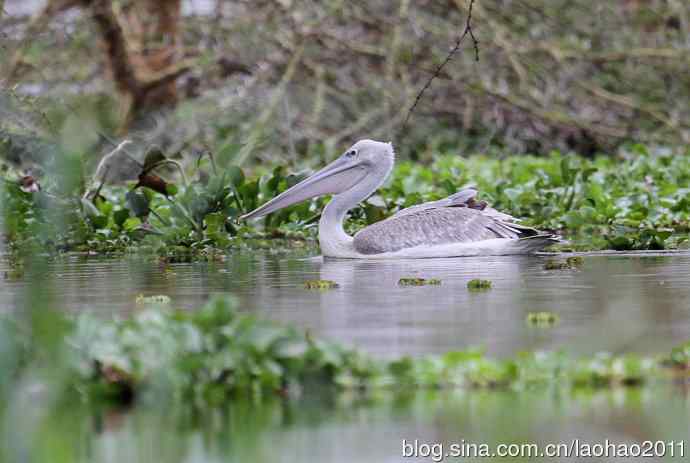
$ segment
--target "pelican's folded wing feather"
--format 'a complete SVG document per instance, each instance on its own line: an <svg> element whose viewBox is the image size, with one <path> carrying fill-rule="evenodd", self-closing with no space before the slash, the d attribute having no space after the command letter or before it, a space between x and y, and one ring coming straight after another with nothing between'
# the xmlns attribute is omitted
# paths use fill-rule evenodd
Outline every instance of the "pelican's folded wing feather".
<svg viewBox="0 0 690 463"><path fill-rule="evenodd" d="M444 199L425 203L404 209L387 219L364 228L354 236L354 249L363 254L375 254L396 251L422 245L434 245L473 242L497 238L517 239L530 237L538 234L537 230L515 223L516 219L509 215L500 212L484 204L480 208L475 200L478 191L470 187Z"/></svg>

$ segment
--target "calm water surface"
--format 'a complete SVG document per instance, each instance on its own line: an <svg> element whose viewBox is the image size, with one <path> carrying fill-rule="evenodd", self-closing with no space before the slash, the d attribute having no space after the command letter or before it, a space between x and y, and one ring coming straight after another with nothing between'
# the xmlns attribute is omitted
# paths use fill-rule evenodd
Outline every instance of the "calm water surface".
<svg viewBox="0 0 690 463"><path fill-rule="evenodd" d="M313 334L341 341L383 357L435 353L481 345L492 355L510 355L525 349L564 349L584 354L598 351L658 353L690 339L690 253L584 256L584 266L578 271L544 271L545 257L496 257L373 262L308 258L301 254L259 252L233 255L220 263L165 264L133 258L114 260L79 256L53 260L44 278L46 287L52 287L63 310L90 311L107 316L123 316L135 309L136 295L167 294L176 306L193 310L215 293L233 293L244 310L310 330ZM319 461L359 462L434 461L430 458L402 459L402 439L449 444L461 441L493 444L509 442L561 443L577 438L592 443L608 438L617 443L631 443L651 439L686 439L690 432L690 404L686 382L637 388L610 390L583 394L556 392L430 391L377 397L352 395L310 395L298 401L269 400L260 405L240 403L200 416L147 401L128 411L58 410L55 422L65 426L65 446L74 449L74 461L258 462ZM0 280L0 311L22 310L25 286L23 281ZM528 311L558 312L561 321L552 329L535 329L524 323ZM441 286L399 287L401 277L441 278ZM308 291L302 286L307 279L329 279L341 285L330 291ZM492 279L494 289L479 294L466 291L467 281L474 278ZM30 434L17 427L14 442L20 442ZM15 414L22 417L26 405L17 400ZM0 259L0 275L8 268Z"/></svg>
<svg viewBox="0 0 690 463"><path fill-rule="evenodd" d="M215 293L232 293L240 299L243 310L295 325L382 356L431 353L482 345L493 355L507 355L523 349L550 349L563 347L585 353L602 350L648 352L663 351L690 338L690 254L593 255L584 257L584 266L578 271L544 271L545 257L497 257L379 261L334 260L264 252L232 255L225 262L171 264L167 265L135 259L113 260L81 256L61 259L50 264L45 284L52 284L63 308L73 311L93 311L107 315L134 311L136 295L167 294L176 306L193 310ZM0 310L22 307L23 282L0 281ZM533 329L524 322L529 311L556 311L561 321L554 329ZM441 278L441 286L399 287L397 281L403 277ZM328 291L305 291L304 280L323 279L336 281L341 287ZM472 278L492 279L493 290L474 294L465 288Z"/></svg>

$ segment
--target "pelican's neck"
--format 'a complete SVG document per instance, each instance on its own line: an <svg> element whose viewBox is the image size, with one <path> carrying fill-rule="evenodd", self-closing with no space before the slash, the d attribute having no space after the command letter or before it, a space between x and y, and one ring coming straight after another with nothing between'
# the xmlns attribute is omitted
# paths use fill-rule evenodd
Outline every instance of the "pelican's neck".
<svg viewBox="0 0 690 463"><path fill-rule="evenodd" d="M319 224L319 242L323 256L338 257L354 257L358 254L355 250L352 237L344 231L343 224L347 212L376 191L386 179L392 169L392 159L390 165L384 166L371 172L349 190L333 196L332 200L324 207Z"/></svg>

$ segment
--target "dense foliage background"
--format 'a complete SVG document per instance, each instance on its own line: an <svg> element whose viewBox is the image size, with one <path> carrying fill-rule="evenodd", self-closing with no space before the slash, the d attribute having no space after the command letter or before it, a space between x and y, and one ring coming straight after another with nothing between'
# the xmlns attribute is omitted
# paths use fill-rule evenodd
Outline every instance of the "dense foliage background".
<svg viewBox="0 0 690 463"><path fill-rule="evenodd" d="M678 0L622 0L613 2L522 0L485 0L473 3L472 29L479 42L478 62L469 37L426 92L407 128L401 129L408 107L464 29L470 2L465 0L433 1L250 1L187 2L169 1L156 11L145 10L149 2L50 0L42 18L37 4L35 19L5 14L0 18L4 43L0 57L7 84L2 94L3 132L37 131L66 137L91 134L91 143L98 141L94 131L115 135L125 130L145 144L158 143L171 152L205 150L236 156L242 163L251 160L295 161L339 149L361 137L394 140L401 153L428 160L440 146L466 152L497 146L508 153L543 153L554 148L586 154L609 152L627 141L675 146L690 141L690 49L690 5ZM176 83L176 94L142 102L145 121L125 115L136 83L122 81L112 50L118 40L102 33L100 10L112 11L112 27L120 27L132 72L151 85ZM14 96L41 111L19 116L12 106L19 104ZM145 14L153 25L140 26ZM137 64L148 59L164 62Z"/></svg>

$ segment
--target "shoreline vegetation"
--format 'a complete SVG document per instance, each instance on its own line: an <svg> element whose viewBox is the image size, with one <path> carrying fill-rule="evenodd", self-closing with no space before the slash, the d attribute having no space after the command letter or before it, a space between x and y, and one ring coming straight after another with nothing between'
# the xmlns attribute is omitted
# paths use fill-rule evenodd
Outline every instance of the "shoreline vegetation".
<svg viewBox="0 0 690 463"><path fill-rule="evenodd" d="M87 180L64 169L54 177L40 180L6 169L0 188L4 228L3 239L11 252L29 248L47 253L78 252L118 254L133 252L173 259L211 258L241 247L316 247L317 221L327 198L306 201L255 222L239 222L237 218L300 181L307 173L290 174L283 165L250 178L237 165L218 166L211 156L185 172L179 164L154 148L148 152L137 181L124 186L108 186L96 178L89 190ZM402 160L396 167L391 179L373 196L351 211L346 226L350 233L412 205L445 197L470 184L480 190L480 198L502 211L522 219L527 225L561 234L568 242L550 248L559 251L687 249L690 226L690 155L676 155L660 150L653 153L644 145L634 145L623 156L587 158L553 152L547 156L507 156L499 159L482 155L463 157L441 152L429 166ZM80 163L78 155L71 162Z"/></svg>

